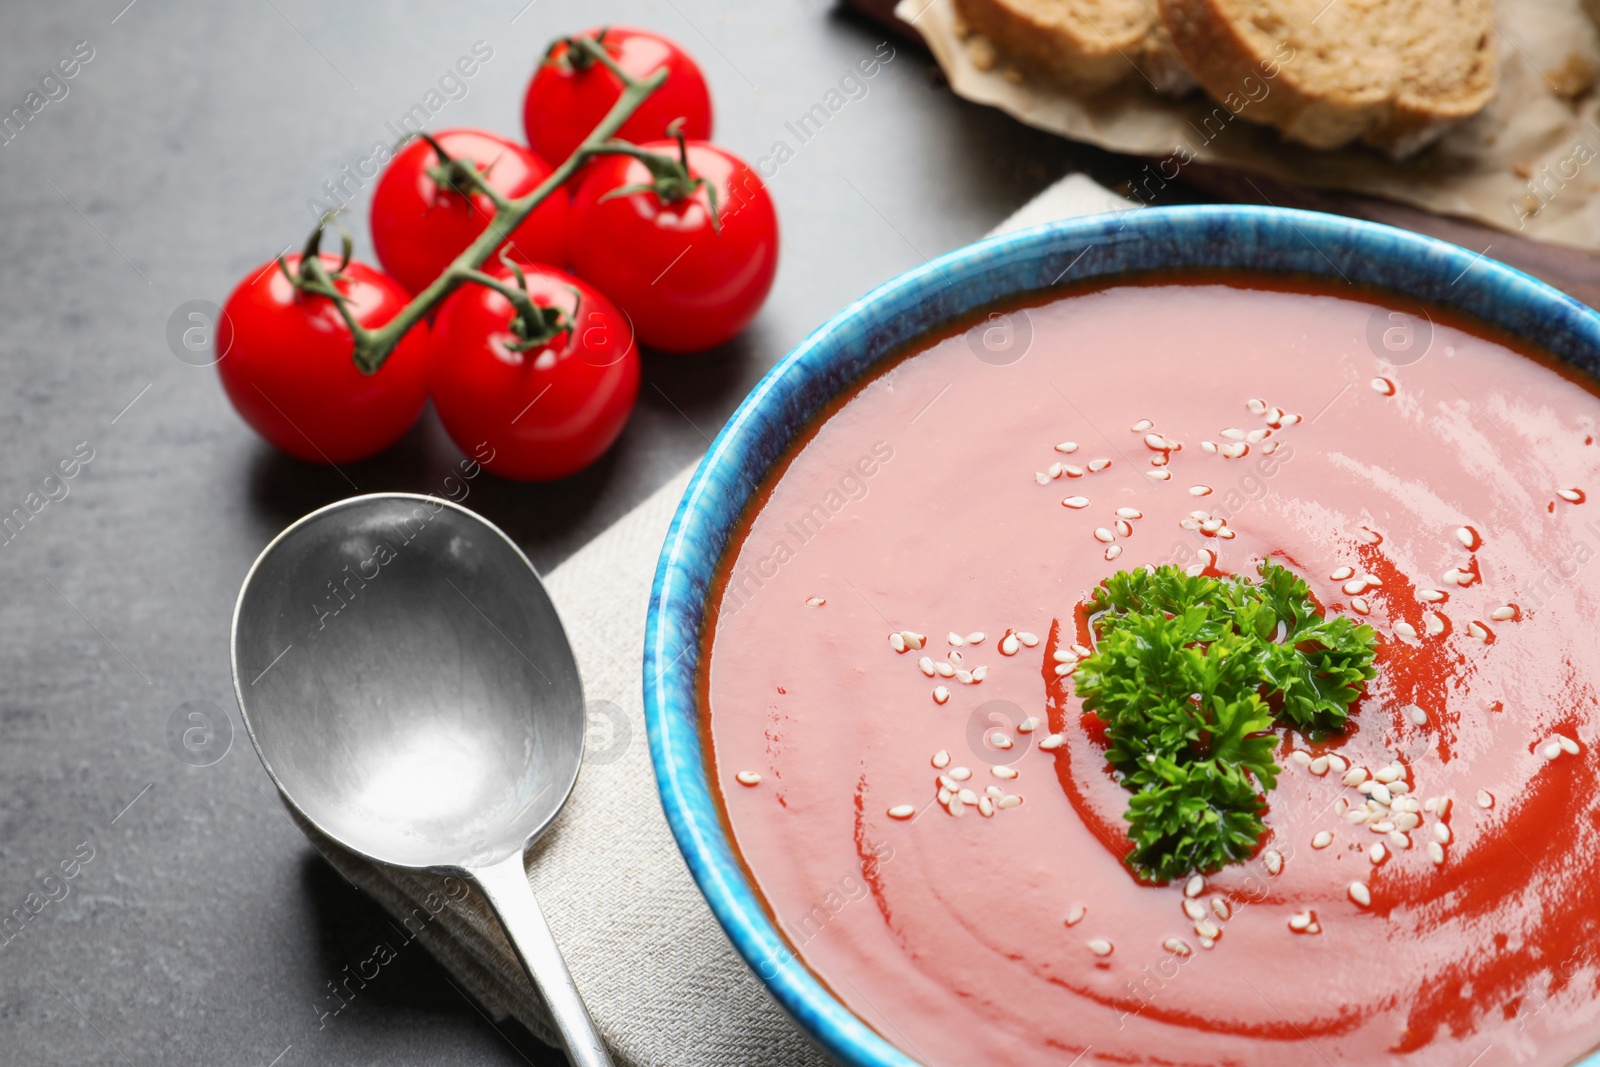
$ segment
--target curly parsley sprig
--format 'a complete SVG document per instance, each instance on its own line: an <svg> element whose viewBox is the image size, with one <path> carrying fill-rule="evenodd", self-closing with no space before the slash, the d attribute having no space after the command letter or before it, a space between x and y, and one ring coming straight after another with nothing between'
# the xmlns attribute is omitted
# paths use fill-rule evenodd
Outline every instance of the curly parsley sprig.
<svg viewBox="0 0 1600 1067"><path fill-rule="evenodd" d="M1190 576L1174 566L1118 572L1094 590L1091 601L1097 648L1079 663L1074 676L1076 692L1107 726L1108 757L1132 795L1125 815L1135 847L1126 861L1146 879L1167 880L1216 869L1250 855L1262 835L1262 793L1273 788L1280 769L1273 759L1274 725L1283 722L1314 736L1339 731L1366 681L1374 677L1374 631L1345 617L1320 615L1305 582L1283 567L1263 561L1258 583L1242 577Z"/></svg>

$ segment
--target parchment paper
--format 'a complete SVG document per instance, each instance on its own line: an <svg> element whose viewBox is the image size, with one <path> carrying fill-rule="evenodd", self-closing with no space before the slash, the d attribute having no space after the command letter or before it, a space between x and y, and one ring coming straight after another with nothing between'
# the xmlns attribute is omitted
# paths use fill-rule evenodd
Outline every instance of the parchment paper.
<svg viewBox="0 0 1600 1067"><path fill-rule="evenodd" d="M1115 151L1150 158L1151 164L1136 182L1133 197L1147 203L1191 161L1224 165L1288 181L1379 196L1443 214L1462 216L1541 240L1600 251L1600 97L1595 80L1600 68L1600 35L1580 0L1500 0L1494 7L1502 76L1497 96L1486 109L1407 161L1394 161L1376 150L1355 146L1324 152L1287 143L1273 129L1248 122L1199 91L1178 99L1156 93L1138 73L1098 95L1077 96L1011 62L980 35L965 33L949 0L900 0L895 15L920 31L958 96L1000 109L1029 125Z"/></svg>

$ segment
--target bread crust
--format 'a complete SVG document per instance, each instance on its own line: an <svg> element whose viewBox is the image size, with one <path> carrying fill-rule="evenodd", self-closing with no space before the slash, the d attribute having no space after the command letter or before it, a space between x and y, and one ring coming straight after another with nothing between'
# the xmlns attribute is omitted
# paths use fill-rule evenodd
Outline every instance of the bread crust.
<svg viewBox="0 0 1600 1067"><path fill-rule="evenodd" d="M1103 89L1137 73L1148 35L1158 23L1154 0L954 0L959 15L1003 52L1069 86L1081 89Z"/></svg>
<svg viewBox="0 0 1600 1067"><path fill-rule="evenodd" d="M1472 53L1458 57L1468 65L1462 85L1449 94L1422 91L1407 82L1407 59L1398 40L1392 47L1362 48L1354 41L1339 44L1341 64L1330 63L1326 56L1304 59L1287 33L1259 13L1252 19L1241 0L1159 0L1160 20L1184 62L1208 94L1221 102L1233 94L1252 100L1239 117L1277 128L1289 139L1321 149L1335 148L1360 139L1402 157L1430 142L1452 124L1481 110L1496 90L1497 70L1492 34L1485 22L1479 32L1454 0L1458 45ZM1253 79L1270 87L1263 97L1246 91ZM1402 7L1400 18L1417 15L1422 2ZM1350 75L1343 84L1328 76L1333 69ZM1273 0L1255 0L1257 8L1274 8Z"/></svg>

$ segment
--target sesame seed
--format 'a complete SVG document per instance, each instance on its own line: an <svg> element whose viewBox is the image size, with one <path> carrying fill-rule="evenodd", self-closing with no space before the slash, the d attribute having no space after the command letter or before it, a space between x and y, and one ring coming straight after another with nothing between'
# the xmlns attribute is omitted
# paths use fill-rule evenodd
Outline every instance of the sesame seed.
<svg viewBox="0 0 1600 1067"><path fill-rule="evenodd" d="M1121 507L1116 510L1117 516L1123 519L1130 520L1136 520L1143 517L1142 512L1137 509L1130 507Z"/></svg>
<svg viewBox="0 0 1600 1067"><path fill-rule="evenodd" d="M1393 823L1387 820L1381 820L1369 824L1369 830L1374 833L1385 834L1389 834L1395 832L1396 828Z"/></svg>
<svg viewBox="0 0 1600 1067"><path fill-rule="evenodd" d="M1420 823L1420 819L1416 813L1409 811L1401 811L1392 818L1397 832L1406 833L1416 829Z"/></svg>
<svg viewBox="0 0 1600 1067"><path fill-rule="evenodd" d="M1103 527L1094 529L1093 535L1096 539L1104 543L1110 543L1116 539L1116 535L1110 530Z"/></svg>
<svg viewBox="0 0 1600 1067"><path fill-rule="evenodd" d="M1204 905L1197 900L1185 900L1182 905L1184 912L1192 922L1197 922L1205 918L1206 913Z"/></svg>
<svg viewBox="0 0 1600 1067"><path fill-rule="evenodd" d="M1040 721L1037 717L1029 716L1016 725L1017 732L1026 734L1034 731L1040 725Z"/></svg>
<svg viewBox="0 0 1600 1067"><path fill-rule="evenodd" d="M1071 926L1075 925L1085 917L1086 911L1086 906L1079 904L1072 907L1066 917L1065 922L1066 926Z"/></svg>
<svg viewBox="0 0 1600 1067"><path fill-rule="evenodd" d="M918 661L918 667L927 677L932 677L936 674L933 662L929 656L921 656Z"/></svg>
<svg viewBox="0 0 1600 1067"><path fill-rule="evenodd" d="M947 804L947 809L951 815L958 818L962 816L966 806L959 796L951 796Z"/></svg>
<svg viewBox="0 0 1600 1067"><path fill-rule="evenodd" d="M1006 780L1014 779L1018 776L1018 772L1014 768L1004 765L996 765L991 767L991 773L994 777Z"/></svg>
<svg viewBox="0 0 1600 1067"><path fill-rule="evenodd" d="M937 800L940 805L947 805L953 797L947 787L941 787L937 795Z"/></svg>
<svg viewBox="0 0 1600 1067"><path fill-rule="evenodd" d="M1545 745L1540 748L1540 754L1545 760L1552 761L1558 758L1562 753L1562 748L1558 743L1552 742Z"/></svg>
<svg viewBox="0 0 1600 1067"><path fill-rule="evenodd" d="M1208 454L1216 454L1218 450L1214 442L1207 440L1202 440L1200 448Z"/></svg>
<svg viewBox="0 0 1600 1067"><path fill-rule="evenodd" d="M1241 441L1226 445L1221 446L1219 450L1223 457L1229 459L1235 459L1240 458L1247 454L1249 450L1249 445Z"/></svg>
<svg viewBox="0 0 1600 1067"><path fill-rule="evenodd" d="M1230 440L1238 441L1245 439L1245 431L1235 427L1231 427L1221 431L1221 436Z"/></svg>
<svg viewBox="0 0 1600 1067"><path fill-rule="evenodd" d="M947 644L956 649L964 645L964 639L959 635L952 631L947 634Z"/></svg>
<svg viewBox="0 0 1600 1067"><path fill-rule="evenodd" d="M1166 441L1160 434L1150 433L1144 437L1144 442L1148 448L1157 451L1166 451Z"/></svg>
<svg viewBox="0 0 1600 1067"><path fill-rule="evenodd" d="M1146 477L1156 481L1166 481L1171 479L1171 472L1163 469L1158 470L1151 470L1145 472Z"/></svg>
<svg viewBox="0 0 1600 1067"><path fill-rule="evenodd" d="M1403 637L1414 639L1418 636L1417 632L1413 626L1407 622L1400 621L1393 624L1393 628L1395 633Z"/></svg>
<svg viewBox="0 0 1600 1067"><path fill-rule="evenodd" d="M1163 942L1163 947L1175 954L1181 956L1188 956L1192 953L1192 949L1182 940L1175 938L1170 938Z"/></svg>
<svg viewBox="0 0 1600 1067"><path fill-rule="evenodd" d="M1577 755L1580 751L1580 747L1577 741L1566 735L1561 733L1556 733L1553 738L1567 754Z"/></svg>
<svg viewBox="0 0 1600 1067"><path fill-rule="evenodd" d="M1335 581L1344 581L1351 578L1354 574L1353 568L1347 566L1341 566L1331 573L1330 578Z"/></svg>
<svg viewBox="0 0 1600 1067"><path fill-rule="evenodd" d="M1377 782L1385 784L1392 783L1403 777L1403 768L1396 764L1391 764L1380 769L1372 776ZM1416 708L1416 705L1409 705L1408 708ZM1420 707L1416 711L1421 712Z"/></svg>
<svg viewBox="0 0 1600 1067"><path fill-rule="evenodd" d="M1096 458L1088 463L1088 470L1092 473L1096 473L1105 470L1111 465L1112 461L1108 458Z"/></svg>
<svg viewBox="0 0 1600 1067"><path fill-rule="evenodd" d="M1351 599L1350 605L1353 611L1364 616L1370 614L1370 606L1366 598L1360 596L1356 596Z"/></svg>
<svg viewBox="0 0 1600 1067"><path fill-rule="evenodd" d="M1442 822L1434 822L1432 831L1434 839L1441 844L1448 844L1451 840L1451 831L1447 823Z"/></svg>
<svg viewBox="0 0 1600 1067"><path fill-rule="evenodd" d="M1515 607L1508 605L1494 609L1491 613L1491 619L1495 621L1506 621L1515 617L1516 613Z"/></svg>
<svg viewBox="0 0 1600 1067"><path fill-rule="evenodd" d="M1464 576L1463 572L1457 568L1453 568L1441 575L1441 579L1445 584L1454 585L1460 585Z"/></svg>
<svg viewBox="0 0 1600 1067"><path fill-rule="evenodd" d="M902 820L911 818L915 813L915 806L908 804L903 804L890 807L887 812L889 817Z"/></svg>
<svg viewBox="0 0 1600 1067"><path fill-rule="evenodd" d="M936 704L942 705L948 702L950 695L949 690L943 685L935 687L933 691L933 699Z"/></svg>
<svg viewBox="0 0 1600 1067"><path fill-rule="evenodd" d="M1328 847L1332 841L1332 834L1328 831L1320 831L1312 837L1311 846L1315 849L1322 849Z"/></svg>
<svg viewBox="0 0 1600 1067"><path fill-rule="evenodd" d="M957 794L963 804L970 805L976 805L978 801L978 796L971 788L961 788Z"/></svg>
<svg viewBox="0 0 1600 1067"><path fill-rule="evenodd" d="M1490 632L1478 621L1474 620L1468 624L1468 631L1469 635L1481 641L1487 642L1490 636Z"/></svg>
<svg viewBox="0 0 1600 1067"><path fill-rule="evenodd" d="M1564 488L1557 490L1557 495L1569 502L1575 503L1582 502L1584 495L1580 490Z"/></svg>
<svg viewBox="0 0 1600 1067"><path fill-rule="evenodd" d="M1262 856L1263 864L1269 875L1276 875L1281 871L1284 861L1281 853L1274 849L1268 849Z"/></svg>
<svg viewBox="0 0 1600 1067"><path fill-rule="evenodd" d="M980 814L984 817L992 817L995 811L994 802L989 796L983 796L978 799L977 807Z"/></svg>
<svg viewBox="0 0 1600 1067"><path fill-rule="evenodd" d="M1246 437L1246 441L1250 443L1259 443L1270 437L1272 431L1269 429L1255 429L1247 433Z"/></svg>
<svg viewBox="0 0 1600 1067"><path fill-rule="evenodd" d="M999 799L1005 795L1003 790L998 786L992 784L985 787L984 795L995 799Z"/></svg>
<svg viewBox="0 0 1600 1067"><path fill-rule="evenodd" d="M1079 658L1073 650L1066 648L1059 648L1052 653L1052 661L1059 663L1075 662Z"/></svg>
<svg viewBox="0 0 1600 1067"><path fill-rule="evenodd" d="M1407 706L1406 713L1409 719L1416 725L1424 725L1428 722L1426 712L1415 704Z"/></svg>
<svg viewBox="0 0 1600 1067"><path fill-rule="evenodd" d="M1355 578L1344 583L1341 588L1344 593L1348 595L1358 595L1365 591L1367 584L1363 579Z"/></svg>
<svg viewBox="0 0 1600 1067"><path fill-rule="evenodd" d="M1049 479L1057 479L1061 477L1064 472L1064 465L1058 462L1050 465L1046 472Z"/></svg>
<svg viewBox="0 0 1600 1067"><path fill-rule="evenodd" d="M1071 464L1062 464L1063 473L1070 478L1077 478L1082 477L1085 473L1084 468Z"/></svg>
<svg viewBox="0 0 1600 1067"><path fill-rule="evenodd" d="M1118 518L1115 523L1113 528L1119 537L1124 537L1131 536L1133 529L1131 525L1127 520Z"/></svg>
<svg viewBox="0 0 1600 1067"><path fill-rule="evenodd" d="M763 776L757 772L751 771L741 771L736 774L737 781L746 786L755 786L761 782Z"/></svg>
<svg viewBox="0 0 1600 1067"><path fill-rule="evenodd" d="M888 637L889 642L896 653L903 653L907 647L903 635L897 632L891 633Z"/></svg>
<svg viewBox="0 0 1600 1067"><path fill-rule="evenodd" d="M1104 557L1107 561L1112 561L1119 557L1123 550L1121 545L1111 545L1105 550Z"/></svg>
<svg viewBox="0 0 1600 1067"><path fill-rule="evenodd" d="M1059 664L1055 666L1054 671L1055 675L1059 677L1065 677L1070 675L1075 672L1077 666L1076 662Z"/></svg>
<svg viewBox="0 0 1600 1067"><path fill-rule="evenodd" d="M949 777L956 782L970 780L972 773L969 768L962 766L958 766L950 770Z"/></svg>
<svg viewBox="0 0 1600 1067"><path fill-rule="evenodd" d="M986 634L981 631L968 634L965 639L967 644L974 645L981 644L986 638Z"/></svg>
<svg viewBox="0 0 1600 1067"><path fill-rule="evenodd" d="M1099 957L1106 957L1112 954L1114 947L1109 940L1101 938L1090 939L1086 944L1090 951Z"/></svg>
<svg viewBox="0 0 1600 1067"><path fill-rule="evenodd" d="M1050 734L1040 741L1038 747L1042 750L1049 751L1060 747L1065 741L1065 736L1058 734Z"/></svg>
<svg viewBox="0 0 1600 1067"><path fill-rule="evenodd" d="M1443 846L1438 841L1429 841L1426 846L1426 851L1429 858L1434 865L1442 865L1445 860L1445 854Z"/></svg>
<svg viewBox="0 0 1600 1067"><path fill-rule="evenodd" d="M1185 896L1189 898L1194 898L1199 896L1205 889L1206 882L1203 876L1197 874L1192 876L1186 883L1184 891Z"/></svg>
<svg viewBox="0 0 1600 1067"><path fill-rule="evenodd" d="M1481 789L1477 791L1476 800L1479 806L1484 809L1491 809L1495 801L1494 795L1486 790Z"/></svg>
<svg viewBox="0 0 1600 1067"><path fill-rule="evenodd" d="M1199 497L1210 495L1213 491L1211 487L1203 484L1197 484L1190 487L1188 491L1192 496Z"/></svg>
<svg viewBox="0 0 1600 1067"><path fill-rule="evenodd" d="M1427 602L1440 602L1447 599L1448 594L1443 591L1435 589L1424 589L1419 591L1419 598Z"/></svg>
<svg viewBox="0 0 1600 1067"><path fill-rule="evenodd" d="M1073 441L1068 440L1059 443L1054 446L1055 451L1065 454L1069 454L1075 452L1079 447L1077 443Z"/></svg>
<svg viewBox="0 0 1600 1067"><path fill-rule="evenodd" d="M1211 901L1211 907L1214 914L1220 919L1225 922L1230 918L1231 910L1225 899L1220 897L1213 897Z"/></svg>
<svg viewBox="0 0 1600 1067"><path fill-rule="evenodd" d="M1050 475L1044 472L1035 472L1034 478L1037 484L1042 485L1047 485L1051 479Z"/></svg>
<svg viewBox="0 0 1600 1067"><path fill-rule="evenodd" d="M947 750L940 750L933 756L931 761L933 766L938 769L943 769L949 765L951 758Z"/></svg>
<svg viewBox="0 0 1600 1067"><path fill-rule="evenodd" d="M954 676L956 672L956 668L949 662L940 661L935 664L936 673L944 677L949 678Z"/></svg>
<svg viewBox="0 0 1600 1067"><path fill-rule="evenodd" d="M1088 498L1081 496L1071 496L1062 500L1062 506L1073 509L1081 509L1086 507L1091 503Z"/></svg>
<svg viewBox="0 0 1600 1067"><path fill-rule="evenodd" d="M1393 383L1387 379L1382 377L1376 377L1371 380L1370 384L1373 389L1383 395L1393 395L1395 391L1395 387Z"/></svg>
<svg viewBox="0 0 1600 1067"><path fill-rule="evenodd" d="M1283 426L1289 426L1297 424L1301 421L1302 417L1300 414L1283 414L1279 420Z"/></svg>
<svg viewBox="0 0 1600 1067"><path fill-rule="evenodd" d="M815 607L819 607L826 604L825 598L819 597L811 597L805 602L807 606Z"/></svg>
<svg viewBox="0 0 1600 1067"><path fill-rule="evenodd" d="M1391 793L1387 786L1381 783L1373 783L1368 791L1368 795L1374 800L1380 804L1386 806L1390 805L1393 798Z"/></svg>
<svg viewBox="0 0 1600 1067"><path fill-rule="evenodd" d="M1261 415L1265 413L1267 409L1267 405L1265 401L1257 398L1252 398L1246 401L1247 408L1252 414Z"/></svg>
<svg viewBox="0 0 1600 1067"><path fill-rule="evenodd" d="M1027 647L1033 647L1037 645L1039 641L1037 636L1029 632L1018 632L1016 635L1021 644Z"/></svg>
<svg viewBox="0 0 1600 1067"><path fill-rule="evenodd" d="M963 662L963 657L961 652L957 651L951 651L948 655L948 659L951 664L959 667Z"/></svg>
<svg viewBox="0 0 1600 1067"><path fill-rule="evenodd" d="M1392 849L1399 850L1405 850L1411 848L1411 842L1409 836L1404 832L1397 828L1388 832L1388 840Z"/></svg>
<svg viewBox="0 0 1600 1067"><path fill-rule="evenodd" d="M1346 812L1343 817L1346 822L1354 824L1368 821L1369 813L1363 809L1358 808Z"/></svg>
<svg viewBox="0 0 1600 1067"><path fill-rule="evenodd" d="M1436 799L1434 812L1438 818L1443 819L1447 816L1453 799L1447 795Z"/></svg>
<svg viewBox="0 0 1600 1067"><path fill-rule="evenodd" d="M1279 447L1279 442L1274 440L1269 440L1260 447L1264 455L1270 455L1276 452Z"/></svg>
<svg viewBox="0 0 1600 1067"><path fill-rule="evenodd" d="M1301 766L1308 766L1312 763L1312 758L1307 752L1301 751L1293 751L1289 758L1295 763Z"/></svg>
<svg viewBox="0 0 1600 1067"><path fill-rule="evenodd" d="M1387 857L1387 850L1382 842L1376 842L1368 849L1368 857L1371 863L1375 865L1381 864L1383 860Z"/></svg>
<svg viewBox="0 0 1600 1067"><path fill-rule="evenodd" d="M1014 634L1008 634L1004 636L999 644L999 649L1002 655L1007 656L1015 655L1019 649L1019 642L1017 638Z"/></svg>
<svg viewBox="0 0 1600 1067"><path fill-rule="evenodd" d="M996 749L1007 750L1013 748L1013 743L1011 739L1004 734L996 732L990 736L990 742Z"/></svg>
<svg viewBox="0 0 1600 1067"><path fill-rule="evenodd" d="M1007 795L997 800L996 805L999 809L1008 810L1021 805L1023 801L1023 797L1016 795Z"/></svg>
<svg viewBox="0 0 1600 1067"><path fill-rule="evenodd" d="M1311 761L1308 768L1312 774L1319 776L1325 775L1329 769L1329 764L1328 759L1324 756L1319 756Z"/></svg>
<svg viewBox="0 0 1600 1067"><path fill-rule="evenodd" d="M1361 882L1352 882L1348 889L1349 896L1354 902L1363 907L1368 907L1371 903L1371 897L1370 892L1366 884Z"/></svg>
<svg viewBox="0 0 1600 1067"><path fill-rule="evenodd" d="M1362 784L1368 777L1368 772L1363 768L1352 768L1342 779L1344 785L1353 787Z"/></svg>
<svg viewBox="0 0 1600 1067"><path fill-rule="evenodd" d="M982 664L973 669L971 673L971 680L973 684L981 683L987 675L988 665Z"/></svg>
<svg viewBox="0 0 1600 1067"><path fill-rule="evenodd" d="M1305 931L1310 925L1312 920L1309 912L1296 912L1288 921L1289 928L1294 931Z"/></svg>
<svg viewBox="0 0 1600 1067"><path fill-rule="evenodd" d="M1436 613L1430 613L1425 616L1424 621L1426 630L1430 636L1437 636L1443 633L1446 627L1445 619L1440 615Z"/></svg>
<svg viewBox="0 0 1600 1067"><path fill-rule="evenodd" d="M1475 548L1477 544L1477 537L1475 532L1472 528L1463 526L1458 528L1455 532L1456 539L1466 548L1470 550Z"/></svg>
<svg viewBox="0 0 1600 1067"><path fill-rule="evenodd" d="M1197 935L1204 941L1208 940L1213 941L1220 936L1221 930L1216 924L1208 919L1195 922L1194 928Z"/></svg>

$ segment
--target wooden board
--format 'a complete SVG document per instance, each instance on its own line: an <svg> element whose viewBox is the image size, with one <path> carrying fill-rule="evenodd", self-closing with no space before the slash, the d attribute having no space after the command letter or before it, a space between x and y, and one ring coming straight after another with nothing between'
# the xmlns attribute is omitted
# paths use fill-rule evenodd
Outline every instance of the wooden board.
<svg viewBox="0 0 1600 1067"><path fill-rule="evenodd" d="M1533 275L1589 305L1600 307L1600 255L1530 239L1465 219L1437 215L1418 208L1364 196L1284 183L1225 167L1192 163L1183 172L1181 182L1206 195L1225 201L1314 210L1382 223L1440 238L1511 265ZM841 0L839 4L921 48L921 38L908 26L893 16L896 0Z"/></svg>

